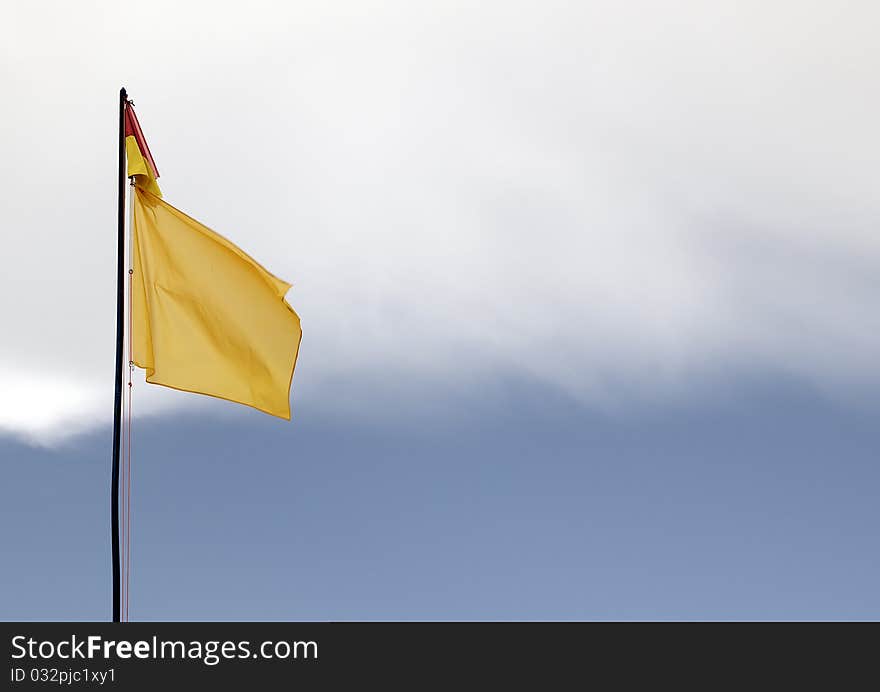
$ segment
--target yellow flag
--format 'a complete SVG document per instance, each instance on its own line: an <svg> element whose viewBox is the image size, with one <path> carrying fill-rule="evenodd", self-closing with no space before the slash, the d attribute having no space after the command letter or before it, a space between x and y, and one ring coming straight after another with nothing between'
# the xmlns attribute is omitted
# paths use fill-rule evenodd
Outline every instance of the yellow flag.
<svg viewBox="0 0 880 692"><path fill-rule="evenodd" d="M271 274L232 243L142 188L134 187L132 319L133 363L145 369L147 382L222 398L248 405L275 416L290 419L289 391L301 337L300 319L283 298L291 285Z"/></svg>

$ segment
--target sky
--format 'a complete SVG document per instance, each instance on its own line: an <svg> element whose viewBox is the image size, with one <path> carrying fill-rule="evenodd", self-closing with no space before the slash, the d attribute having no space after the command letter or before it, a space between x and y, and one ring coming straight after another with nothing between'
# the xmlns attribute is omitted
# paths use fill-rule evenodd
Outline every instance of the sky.
<svg viewBox="0 0 880 692"><path fill-rule="evenodd" d="M303 339L292 391L293 422L135 380L132 619L877 619L878 448L880 205L875 190L880 100L873 78L880 60L873 34L880 12L871 2L329 2L318 3L151 3L150 10L116 3L26 3L0 9L0 87L4 96L0 209L6 230L0 286L0 451L5 589L0 589L0 617L10 619L106 619L109 615L108 497L114 339L117 105L119 87L127 87L157 163L166 200L228 237L293 286L286 298L302 318Z"/></svg>

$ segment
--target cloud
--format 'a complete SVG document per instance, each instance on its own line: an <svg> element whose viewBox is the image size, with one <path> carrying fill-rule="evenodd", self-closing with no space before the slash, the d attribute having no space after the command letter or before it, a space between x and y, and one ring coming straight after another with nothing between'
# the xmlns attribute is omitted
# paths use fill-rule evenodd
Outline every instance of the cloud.
<svg viewBox="0 0 880 692"><path fill-rule="evenodd" d="M60 380L30 372L3 371L0 376L3 386L3 394L0 398L0 432L13 433L33 442L55 442L58 438L79 430L93 421L99 412L97 404L98 392L86 382L75 382ZM64 428L56 436L57 424L64 420Z"/></svg>
<svg viewBox="0 0 880 692"><path fill-rule="evenodd" d="M6 99L0 209L7 233L0 293L5 325L0 367L20 384L0 390L0 427L38 435L50 418L61 431L78 421L107 422L106 411L81 405L112 392L115 206L116 93L121 83L129 87L159 166L167 199L234 240L295 286L288 298L303 318L304 338L294 389L294 407L327 406L330 381L377 396L391 389L411 403L431 397L433 382L447 387L499 372L538 379L596 406L665 398L698 386L708 372L780 371L846 394L878 380L877 271L880 267L879 205L875 191L880 99L872 85L879 52L872 35L880 10L868 2L565 3L329 2L307 8L268 3L157 4L149 15L103 4L20 6L2 26L0 78ZM30 383L66 383L51 412L15 403ZM152 411L194 399L175 392L150 393Z"/></svg>

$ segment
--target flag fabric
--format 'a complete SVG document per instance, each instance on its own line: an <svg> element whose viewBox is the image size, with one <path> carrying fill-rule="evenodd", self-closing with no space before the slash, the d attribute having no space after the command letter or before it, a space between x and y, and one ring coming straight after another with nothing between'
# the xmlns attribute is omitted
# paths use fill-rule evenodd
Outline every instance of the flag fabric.
<svg viewBox="0 0 880 692"><path fill-rule="evenodd" d="M142 131L131 103L126 104L124 113L125 133L125 146L127 162L127 177L134 177L137 185L159 197L163 196L157 182L159 173Z"/></svg>
<svg viewBox="0 0 880 692"><path fill-rule="evenodd" d="M238 247L161 199L146 186L135 185L133 189L132 356L134 364L145 369L147 382L234 401L282 418L290 419L289 393L301 337L300 319L284 298L291 285L270 273ZM147 183L155 183L155 168L148 150L133 136L142 158L134 164L144 168Z"/></svg>

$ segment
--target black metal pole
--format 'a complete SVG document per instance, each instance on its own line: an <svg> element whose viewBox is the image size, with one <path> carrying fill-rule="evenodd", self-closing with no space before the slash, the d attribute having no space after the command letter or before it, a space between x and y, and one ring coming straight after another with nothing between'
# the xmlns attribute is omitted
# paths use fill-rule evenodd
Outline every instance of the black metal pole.
<svg viewBox="0 0 880 692"><path fill-rule="evenodd" d="M117 294L115 383L111 497L112 569L113 581L113 622L120 622L121 606L121 576L119 522L119 475L122 391L123 382L124 324L125 240L125 184L126 180L125 159L125 110L127 99L126 88L120 89L119 110L118 190Z"/></svg>

